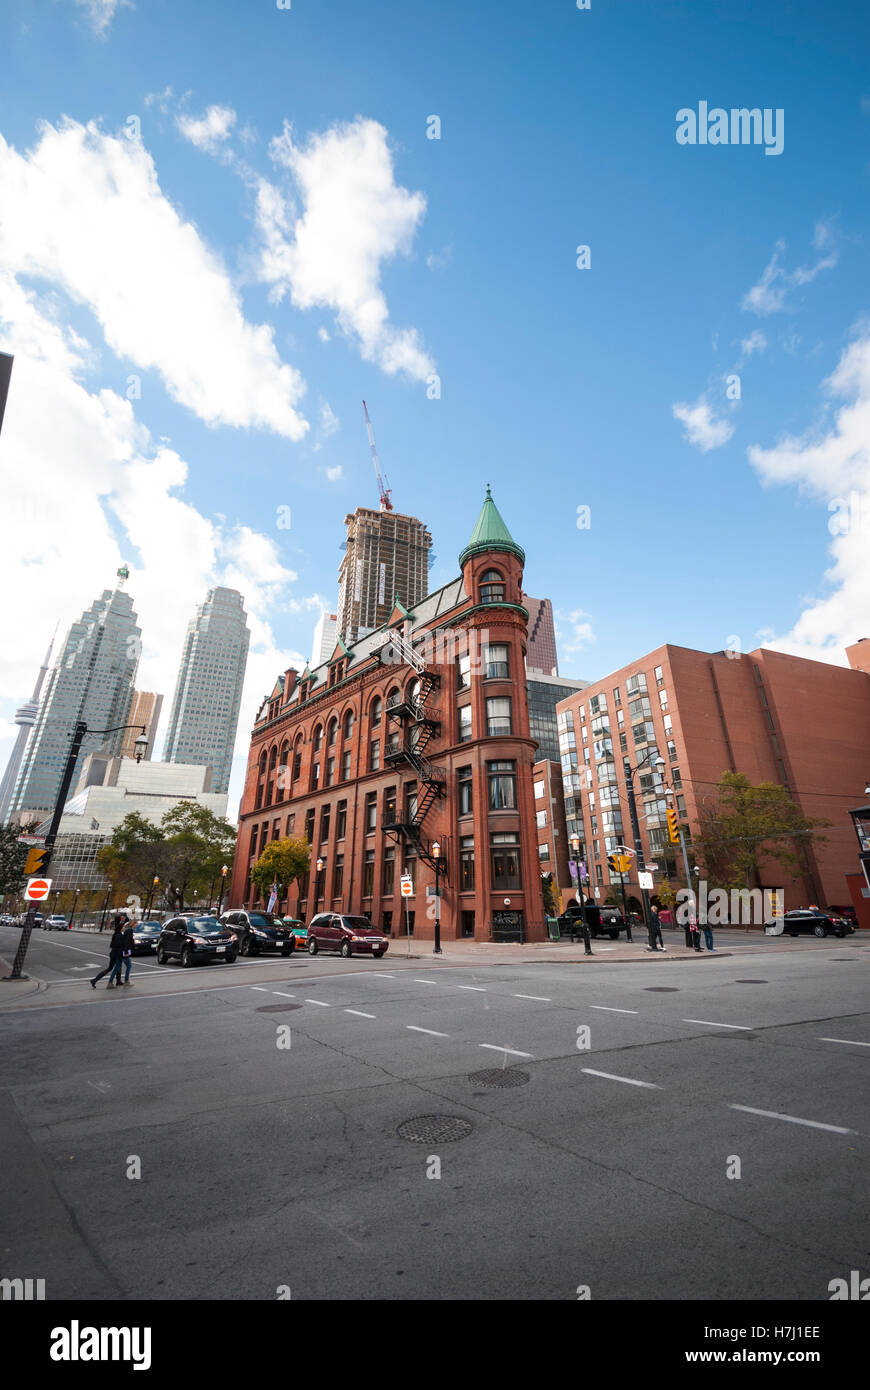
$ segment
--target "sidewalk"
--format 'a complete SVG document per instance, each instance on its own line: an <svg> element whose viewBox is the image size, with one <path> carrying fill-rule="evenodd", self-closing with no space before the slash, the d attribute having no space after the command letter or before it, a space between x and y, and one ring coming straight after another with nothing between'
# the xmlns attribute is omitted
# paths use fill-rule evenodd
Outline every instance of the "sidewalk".
<svg viewBox="0 0 870 1390"><path fill-rule="evenodd" d="M0 1004L12 1002L28 995L37 993L46 988L45 984L42 980L29 975L30 977L17 980L0 979ZM11 975L12 961L0 956L0 977ZM26 960L24 974L28 974Z"/></svg>

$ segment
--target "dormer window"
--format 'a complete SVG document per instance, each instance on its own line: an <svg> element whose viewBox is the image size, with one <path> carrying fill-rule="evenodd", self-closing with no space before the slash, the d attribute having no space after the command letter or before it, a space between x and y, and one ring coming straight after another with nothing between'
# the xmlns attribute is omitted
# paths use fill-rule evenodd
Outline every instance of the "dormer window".
<svg viewBox="0 0 870 1390"><path fill-rule="evenodd" d="M505 598L505 586L503 577L497 570L488 570L483 574L480 584L480 599L481 603L503 602Z"/></svg>

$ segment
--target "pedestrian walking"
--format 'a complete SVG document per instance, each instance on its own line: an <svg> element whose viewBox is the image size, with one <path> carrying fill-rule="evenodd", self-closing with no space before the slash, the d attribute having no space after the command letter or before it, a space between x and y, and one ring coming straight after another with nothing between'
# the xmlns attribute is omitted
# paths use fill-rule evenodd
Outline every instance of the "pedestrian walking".
<svg viewBox="0 0 870 1390"><path fill-rule="evenodd" d="M90 981L93 989L105 975L109 974L110 978L106 988L112 988L114 984L120 981L120 976L123 960L123 930L119 921L114 927L109 950L109 965Z"/></svg>
<svg viewBox="0 0 870 1390"><path fill-rule="evenodd" d="M656 905L651 905L649 909L650 913L648 934L649 938L649 942L646 949L653 951L657 950L666 951L663 941L660 921Z"/></svg>
<svg viewBox="0 0 870 1390"><path fill-rule="evenodd" d="M125 971L125 976L122 983L119 977L119 982L126 986L130 986L130 975L132 963L133 943L133 928L131 923L125 919L125 925L122 931L122 939L123 945L122 960Z"/></svg>

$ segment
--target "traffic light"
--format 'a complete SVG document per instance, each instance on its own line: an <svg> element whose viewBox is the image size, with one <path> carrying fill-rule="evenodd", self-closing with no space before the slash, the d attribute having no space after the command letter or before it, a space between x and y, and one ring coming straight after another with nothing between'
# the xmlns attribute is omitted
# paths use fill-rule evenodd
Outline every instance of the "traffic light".
<svg viewBox="0 0 870 1390"><path fill-rule="evenodd" d="M676 810L672 809L666 809L667 821L670 843L680 843L678 816Z"/></svg>
<svg viewBox="0 0 870 1390"><path fill-rule="evenodd" d="M49 852L45 846L34 846L30 848L25 865L25 873L28 877L38 875L42 872L44 864L48 856Z"/></svg>
<svg viewBox="0 0 870 1390"><path fill-rule="evenodd" d="M613 853L608 856L608 865L612 873L623 874L629 871L630 864L630 857L626 854Z"/></svg>

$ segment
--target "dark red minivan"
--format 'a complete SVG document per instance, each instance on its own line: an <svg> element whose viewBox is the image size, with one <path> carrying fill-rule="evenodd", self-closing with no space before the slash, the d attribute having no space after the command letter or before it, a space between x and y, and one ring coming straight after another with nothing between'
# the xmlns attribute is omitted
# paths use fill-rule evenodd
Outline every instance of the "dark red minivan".
<svg viewBox="0 0 870 1390"><path fill-rule="evenodd" d="M308 925L308 953L313 956L320 951L336 951L346 958L354 954L360 954L380 958L388 950L389 940L381 930L364 917L329 913L317 914Z"/></svg>

